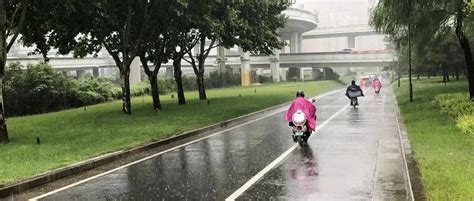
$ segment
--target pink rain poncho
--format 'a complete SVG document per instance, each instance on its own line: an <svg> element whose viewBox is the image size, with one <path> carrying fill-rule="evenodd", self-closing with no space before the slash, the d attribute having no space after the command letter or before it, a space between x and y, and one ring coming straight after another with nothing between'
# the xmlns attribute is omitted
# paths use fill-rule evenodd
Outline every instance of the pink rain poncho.
<svg viewBox="0 0 474 201"><path fill-rule="evenodd" d="M381 82L379 81L381 80L376 79L378 80L374 80L373 79L372 86L375 90L376 88L380 89L382 86Z"/></svg>
<svg viewBox="0 0 474 201"><path fill-rule="evenodd" d="M298 110L302 110L305 115L306 115L307 121L307 125L310 130L314 131L316 126L316 122L315 118L316 108L311 102L302 97L298 97L293 101L286 114L285 115L285 120L289 122L293 121L292 120L292 115Z"/></svg>

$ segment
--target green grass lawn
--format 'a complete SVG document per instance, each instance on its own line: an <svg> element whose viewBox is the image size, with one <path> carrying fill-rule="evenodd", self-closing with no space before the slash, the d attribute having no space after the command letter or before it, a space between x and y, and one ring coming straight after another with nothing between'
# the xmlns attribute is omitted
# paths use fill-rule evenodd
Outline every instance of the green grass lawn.
<svg viewBox="0 0 474 201"><path fill-rule="evenodd" d="M442 93L466 92L468 89L466 80L462 81L451 82L444 86L440 79L426 79L414 80L413 84L414 96L414 103L409 103L408 84L407 80L403 81L400 89L394 84L393 86L404 120L415 155L419 164L425 186L430 199L435 200L470 200L474 199L474 138L468 135L463 134L455 127L455 121L440 111L439 107L432 102L435 96Z"/></svg>
<svg viewBox="0 0 474 201"><path fill-rule="evenodd" d="M118 101L52 113L30 116L11 118L7 120L11 143L4 145L0 145L0 184L6 184L50 170L106 153L132 147L152 141L161 139L226 120L292 100L297 90L304 90L306 94L320 94L343 86L334 81L320 81L316 82L270 84L257 87L241 87L212 90L208 90L209 105L204 101L199 101L197 92L186 93L187 105L177 105L177 99L171 99L170 95L162 96L163 111L156 113L152 110L152 102L151 97L137 97L132 99L132 109L133 115L122 115L121 110L121 102ZM36 135L41 137L41 145L36 144Z"/></svg>

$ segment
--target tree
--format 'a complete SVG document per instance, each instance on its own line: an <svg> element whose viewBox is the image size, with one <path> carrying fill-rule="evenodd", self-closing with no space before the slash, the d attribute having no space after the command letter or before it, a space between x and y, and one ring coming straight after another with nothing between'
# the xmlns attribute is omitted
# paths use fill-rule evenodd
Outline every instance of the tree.
<svg viewBox="0 0 474 201"><path fill-rule="evenodd" d="M29 3L27 0L17 1L4 0L0 0L0 144L4 144L9 142L4 106L3 89L3 80L5 75L5 71L7 56L7 54L18 37L25 21L25 19Z"/></svg>
<svg viewBox="0 0 474 201"><path fill-rule="evenodd" d="M279 40L279 36L278 29L284 27L287 18L281 12L285 10L291 3L287 1L218 1L206 4L201 4L199 0L190 1L190 16L192 26L197 30L197 37L199 40L199 52L194 54L190 51L188 52L189 60L186 59L193 67L196 76L200 100L207 99L204 82L204 68L205 62L211 50L218 46L229 48L237 45L241 47L243 51L249 51L255 54L264 54L268 55L273 53L273 49L283 47L284 43ZM208 46L205 41L209 41Z"/></svg>
<svg viewBox="0 0 474 201"><path fill-rule="evenodd" d="M162 110L159 96L159 92L157 76L162 63L167 63L169 59L171 59L173 51L176 46L171 39L173 36L169 27L171 27L175 24L175 20L179 11L174 8L184 6L175 0L163 0L159 1L155 1L151 2L150 7L145 10L145 12L149 13L149 29L146 34L143 45L138 53L145 72L150 82L153 102L153 110ZM147 62L152 62L155 67L151 70Z"/></svg>
<svg viewBox="0 0 474 201"><path fill-rule="evenodd" d="M111 55L120 72L123 105L121 110L126 114L131 114L130 85L129 79L130 75L130 66L132 62L138 54L144 42L145 34L151 28L147 25L150 18L145 10L150 6L150 2L145 0L111 1L79 0L70 0L68 1L57 1L49 7L53 10L47 13L55 13L55 15L43 20L47 29L31 29L35 33L29 35L41 36L43 37L34 37L27 36L25 40L35 44L39 44L46 43L46 46L55 46L60 54L67 54L72 51L75 57L83 57L89 54L97 54L103 47ZM38 52L47 52L40 44Z"/></svg>
<svg viewBox="0 0 474 201"><path fill-rule="evenodd" d="M372 15L370 24L375 27L377 31L381 31L392 36L393 41L399 45L407 45L408 27L410 25L412 41L415 46L425 44L440 36L442 36L454 30L460 45L463 50L465 64L467 69L470 95L471 100L474 100L474 66L471 48L466 31L472 30L473 22L473 13L470 5L466 1L460 0L413 0L405 1L383 0L376 7Z"/></svg>

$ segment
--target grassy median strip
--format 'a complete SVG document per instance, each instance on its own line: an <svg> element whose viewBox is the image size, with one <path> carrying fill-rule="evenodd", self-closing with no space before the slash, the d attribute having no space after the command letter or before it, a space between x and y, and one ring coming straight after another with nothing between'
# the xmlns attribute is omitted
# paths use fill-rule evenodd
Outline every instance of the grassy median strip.
<svg viewBox="0 0 474 201"><path fill-rule="evenodd" d="M152 102L151 97L137 97L132 99L132 115L122 115L121 110L121 102L119 101L40 115L11 118L7 122L11 140L9 144L0 146L0 184L4 184L35 175L50 170L103 154L165 138L188 131L206 126L289 101L293 99L297 90L304 90L306 94L320 94L343 86L334 81L321 81L317 82L289 83L272 84L255 87L241 87L222 89L208 90L209 106L207 101L199 101L197 92L186 93L187 105L178 105L176 97L172 100L171 95L162 96L163 110L156 113L152 109ZM41 144L36 145L36 136L40 136Z"/></svg>
<svg viewBox="0 0 474 201"><path fill-rule="evenodd" d="M414 92L414 102L409 103L408 85L407 81L402 82L402 86L399 88L394 84L394 90L397 96L398 101L415 155L419 164L425 186L429 197L433 200L469 200L474 198L474 137L462 133L456 126L455 121L446 114L441 112L440 108L433 101L438 94L462 92L468 91L466 80L460 81L450 82L445 86L440 79L425 79L413 82Z"/></svg>

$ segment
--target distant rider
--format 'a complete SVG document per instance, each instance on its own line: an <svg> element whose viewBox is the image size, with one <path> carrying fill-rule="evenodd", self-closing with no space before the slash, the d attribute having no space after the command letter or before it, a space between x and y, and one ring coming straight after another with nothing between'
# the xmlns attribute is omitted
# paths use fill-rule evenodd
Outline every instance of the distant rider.
<svg viewBox="0 0 474 201"><path fill-rule="evenodd" d="M378 89L379 91L382 87L382 85L379 79L378 78L374 78L374 80L372 82L372 87L376 90Z"/></svg>
<svg viewBox="0 0 474 201"><path fill-rule="evenodd" d="M314 132L316 125L316 108L314 104L305 98L305 95L303 91L298 91L296 94L296 98L292 103L287 112L285 115L285 120L288 121L290 126L293 126L292 117L292 116L297 110L301 110L305 114L307 121L308 134L307 132L308 138L311 134L313 130Z"/></svg>
<svg viewBox="0 0 474 201"><path fill-rule="evenodd" d="M364 96L362 89L361 90L360 86L356 85L354 80L352 80L351 83L350 87L349 85L348 87L345 94L349 99L360 96ZM357 105L358 105L357 101L356 104ZM352 106L352 101L351 104Z"/></svg>

